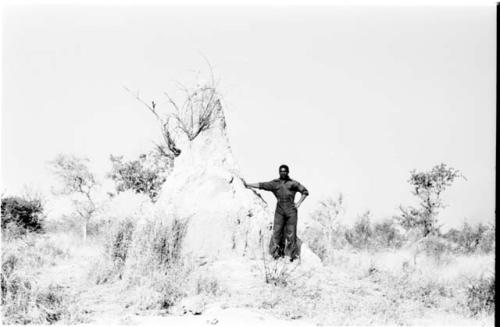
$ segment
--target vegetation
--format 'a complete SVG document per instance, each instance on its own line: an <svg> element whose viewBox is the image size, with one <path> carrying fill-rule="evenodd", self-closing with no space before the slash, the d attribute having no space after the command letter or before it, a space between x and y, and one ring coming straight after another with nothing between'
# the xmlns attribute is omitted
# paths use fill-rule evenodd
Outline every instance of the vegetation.
<svg viewBox="0 0 500 327"><path fill-rule="evenodd" d="M466 222L465 221L460 229L453 228L443 235L443 237L453 243L457 244L456 252L468 254L479 252L490 253L495 251L495 223L487 224L479 223L474 226Z"/></svg>
<svg viewBox="0 0 500 327"><path fill-rule="evenodd" d="M73 155L59 154L54 160L49 163L53 173L60 180L60 188L53 190L54 194L71 196L75 211L81 222L82 226L82 235L84 242L87 238L87 231L89 222L97 210L97 203L95 197L95 192L99 184L98 183L95 176L91 171L88 165L89 160L85 158L80 158Z"/></svg>
<svg viewBox="0 0 500 327"><path fill-rule="evenodd" d="M44 210L42 200L38 198L32 199L28 199L18 196L11 196L1 199L1 221L2 233L7 229L11 231L5 235L11 236L22 235L28 232L42 232L44 228Z"/></svg>
<svg viewBox="0 0 500 327"><path fill-rule="evenodd" d="M10 238L9 242L2 242L2 269L1 276L2 306L2 324L49 324L62 320L64 315L68 314L67 309L69 299L63 288L56 283L43 283L40 275L40 271L56 264L68 256L68 252L60 247L50 238L33 234L28 232L20 238L14 239Z"/></svg>
<svg viewBox="0 0 500 327"><path fill-rule="evenodd" d="M311 248L322 260L328 260L334 250L342 248L348 243L345 237L346 227L341 224L340 220L344 214L343 201L343 197L340 193L336 199L329 197L319 202L318 207L311 215L312 220L312 224L306 227L304 237Z"/></svg>
<svg viewBox="0 0 500 327"><path fill-rule="evenodd" d="M483 312L490 314L495 313L495 275L493 274L488 277L481 276L479 279L470 281L470 283L467 288L467 306L470 311L471 315L475 316Z"/></svg>
<svg viewBox="0 0 500 327"><path fill-rule="evenodd" d="M347 217L342 194L320 201L301 237L325 264L321 270L303 271L299 259L291 263L287 259L271 260L264 246L265 235L259 234L264 265L249 254L241 266L232 258L218 262L182 255L189 219L174 212L162 212L153 206L180 152L179 140L193 141L217 123L225 124L221 111L221 97L212 78L209 82L197 84L192 88L181 86L183 101L177 101L165 92L164 108L154 101L144 101L137 93L133 94L155 117L160 125L163 143L133 160L124 160L123 156L110 156L112 168L107 177L114 181L116 189L131 206L120 212L119 196L106 198L110 206L102 210L97 200L98 183L87 159L69 155L59 155L49 163L60 184L53 194L67 196L72 199L74 214L51 223L59 228L45 229L43 203L39 198L13 197L2 198L2 261L1 282L2 324L22 324L85 323L102 300L117 305L121 311L171 313L189 296L196 296L228 306L252 307L266 310L289 319L306 318L318 324L351 325L385 324L418 325L417 319L428 309L478 319L482 314L491 315L495 309L495 276L490 272L495 250L495 224L465 224L443 233L440 228L438 214L445 206L440 195L462 176L459 171L440 163L428 171L410 171L409 183L419 202L417 207L401 206L399 215L381 221L368 210L350 221ZM79 243L72 239L69 248L62 241L62 235L73 229L82 230L84 243ZM101 218L104 224L89 234L94 218ZM183 310L199 315L203 310ZM225 280L217 274L226 273L230 280Z"/></svg>
<svg viewBox="0 0 500 327"><path fill-rule="evenodd" d="M165 158L158 150L153 150L145 154L141 154L137 160L124 161L123 156L115 156L111 155L110 159L112 163L112 169L108 176L116 183L116 189L118 193L127 190L132 190L138 193L147 194L153 202L157 200L161 187L166 180L168 172L171 170L173 161L169 158Z"/></svg>
<svg viewBox="0 0 500 327"><path fill-rule="evenodd" d="M412 171L408 182L412 185L413 189L412 193L420 199L420 207L417 208L409 206L408 207L400 206L401 215L395 217L406 230L415 229L419 230L424 238L431 233L439 233L439 227L437 224L437 215L440 209L445 207L441 197L442 192L451 185L457 178L464 178L459 171L452 168L443 163L433 167L430 171L422 172Z"/></svg>
<svg viewBox="0 0 500 327"><path fill-rule="evenodd" d="M202 83L198 83L193 87L187 87L178 82L183 100L182 102L174 100L170 93L164 92L169 107L159 108L156 101L146 101L139 96L138 92L134 93L129 89L124 88L130 93L152 113L155 117L160 126L161 133L164 143L162 144L156 144L158 151L167 158L173 161L176 157L180 155L182 150L178 146L178 136L183 135L191 142L203 132L209 129L220 119L224 125L225 123L222 113L222 97L218 90L210 64L208 64L211 72L209 81Z"/></svg>

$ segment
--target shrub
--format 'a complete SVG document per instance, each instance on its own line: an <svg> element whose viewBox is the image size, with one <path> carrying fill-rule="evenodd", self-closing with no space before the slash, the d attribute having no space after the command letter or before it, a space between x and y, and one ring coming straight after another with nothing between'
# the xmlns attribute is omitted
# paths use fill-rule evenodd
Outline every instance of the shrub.
<svg viewBox="0 0 500 327"><path fill-rule="evenodd" d="M461 228L462 229L450 229L447 233L443 234L445 238L457 244L458 246L458 252L470 254L480 251L487 253L492 252L495 248L495 229L494 224L486 225L480 223L474 226L466 222L465 221Z"/></svg>
<svg viewBox="0 0 500 327"><path fill-rule="evenodd" d="M292 279L292 274L296 269L298 265L291 265L288 263L286 258L282 258L275 260L264 260L265 282L272 285L277 286L284 287L288 285Z"/></svg>
<svg viewBox="0 0 500 327"><path fill-rule="evenodd" d="M23 235L26 231L31 232L43 232L43 226L45 217L44 215L42 203L40 199L35 199L27 200L20 197L16 197L15 196L1 199L1 214L2 216L1 225L3 232L8 230L13 231L17 227L22 228L17 231Z"/></svg>
<svg viewBox="0 0 500 327"><path fill-rule="evenodd" d="M475 228L466 222L465 222L459 234L458 242L462 248L465 253L471 253L475 252L479 245L479 244L483 230L482 225L479 225Z"/></svg>
<svg viewBox="0 0 500 327"><path fill-rule="evenodd" d="M168 173L172 167L173 161L164 156L155 149L146 154L141 154L137 160L124 161L122 156L115 156L111 155L110 159L112 163L112 169L108 176L115 182L117 192L122 192L128 190L132 190L138 193L142 193L148 195L152 201L156 200Z"/></svg>
<svg viewBox="0 0 500 327"><path fill-rule="evenodd" d="M399 248L403 243L403 236L395 225L394 221L391 219L379 222L373 223L373 244L380 248L387 247L392 247Z"/></svg>
<svg viewBox="0 0 500 327"><path fill-rule="evenodd" d="M496 244L496 232L495 223L487 225L486 229L483 234L482 232L481 238L479 244L479 248L482 252L487 253L495 252Z"/></svg>
<svg viewBox="0 0 500 327"><path fill-rule="evenodd" d="M343 203L343 197L341 193L337 198L338 199L328 198L319 202L318 207L311 215L311 222L306 228L304 232L304 239L306 239L311 250L323 260L327 259L331 256L333 249L339 249L346 245L345 231L345 227L340 224L339 219L344 214Z"/></svg>
<svg viewBox="0 0 500 327"><path fill-rule="evenodd" d="M443 263L444 256L451 251L451 249L446 241L441 237L437 235L429 235L422 239L422 244L424 252L430 257L432 258L439 264Z"/></svg>
<svg viewBox="0 0 500 327"><path fill-rule="evenodd" d="M469 283L466 289L467 299L466 301L467 307L472 315L476 315L482 312L490 314L495 312L495 276L494 274L489 277L483 277L483 276L479 279Z"/></svg>
<svg viewBox="0 0 500 327"><path fill-rule="evenodd" d="M216 296L221 295L223 291L220 284L218 279L214 276L201 276L203 277L199 277L196 281L196 294L205 294L211 296Z"/></svg>
<svg viewBox="0 0 500 327"><path fill-rule="evenodd" d="M348 230L345 235L347 240L349 244L355 248L360 249L366 249L372 244L371 239L373 234L373 230L370 221L370 213L369 211L364 214L358 218L353 227Z"/></svg>

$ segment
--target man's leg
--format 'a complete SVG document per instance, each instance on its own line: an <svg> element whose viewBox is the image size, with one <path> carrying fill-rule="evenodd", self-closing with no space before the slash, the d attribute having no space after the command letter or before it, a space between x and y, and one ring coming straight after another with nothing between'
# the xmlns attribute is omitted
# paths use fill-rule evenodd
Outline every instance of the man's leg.
<svg viewBox="0 0 500 327"><path fill-rule="evenodd" d="M286 243L285 245L284 228L283 226L282 232L280 236L280 240L278 245L279 247L279 253L278 251L279 257L284 257L285 253L284 254ZM284 225L285 227L285 224Z"/></svg>
<svg viewBox="0 0 500 327"><path fill-rule="evenodd" d="M282 241L283 237L282 238L283 230L285 225L284 218L285 218L283 212L277 208L275 212L273 228L273 233L270 241L269 250L270 254L276 259L281 256L283 256L283 251L284 245L282 245Z"/></svg>
<svg viewBox="0 0 500 327"><path fill-rule="evenodd" d="M296 235L297 227L297 211L295 208L288 210L288 212L284 230L286 243L285 254L290 256L292 261L298 258L299 254L299 250L297 244L297 233Z"/></svg>

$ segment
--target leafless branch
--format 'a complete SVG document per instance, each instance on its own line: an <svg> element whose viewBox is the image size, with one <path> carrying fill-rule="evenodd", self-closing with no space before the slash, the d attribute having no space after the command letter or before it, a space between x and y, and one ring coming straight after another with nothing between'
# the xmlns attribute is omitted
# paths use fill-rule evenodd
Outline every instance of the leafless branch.
<svg viewBox="0 0 500 327"><path fill-rule="evenodd" d="M169 118L168 114L164 120L158 113L156 109L157 104L153 100L150 105L145 101L137 94L134 94L131 90L124 86L124 89L132 95L137 100L149 109L155 116L157 120L160 125L162 136L168 148L172 153L174 158L180 155L181 151L176 145L176 143L170 132L168 122L169 124ZM174 101L167 95L170 103L178 110L178 108ZM172 158L172 155L165 155L170 159ZM165 151L161 151L161 153L165 154Z"/></svg>
<svg viewBox="0 0 500 327"><path fill-rule="evenodd" d="M216 89L213 69L206 57L202 56L209 66L210 72L210 81L204 84L198 85L191 89L178 82L176 84L184 93L184 100L181 105L172 98L169 93L163 92L167 99L167 103L171 105L174 110L162 117L157 110L157 103L144 101L138 93L134 93L126 87L123 88L128 92L138 101L154 114L160 125L162 136L168 148L176 158L182 152L177 146L172 134L174 128L179 130L186 135L189 140L192 141L203 132L212 127L218 117L217 114L221 108L220 96ZM169 123L171 118L174 118L173 126ZM165 154L164 147L160 153Z"/></svg>

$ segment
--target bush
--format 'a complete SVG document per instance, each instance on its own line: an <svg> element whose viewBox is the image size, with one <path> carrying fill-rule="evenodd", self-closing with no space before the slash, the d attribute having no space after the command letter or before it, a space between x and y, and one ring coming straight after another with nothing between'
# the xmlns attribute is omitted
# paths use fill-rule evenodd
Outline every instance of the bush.
<svg viewBox="0 0 500 327"><path fill-rule="evenodd" d="M265 257L263 261L264 266L265 278L265 282L272 285L282 287L286 287L292 280L292 275L296 269L298 265L289 264L288 259L284 258L281 258L277 260L265 260Z"/></svg>
<svg viewBox="0 0 500 327"><path fill-rule="evenodd" d="M222 294L223 290L218 279L214 276L201 276L203 277L199 277L196 281L196 294L204 294L210 296L217 296Z"/></svg>
<svg viewBox="0 0 500 327"><path fill-rule="evenodd" d="M448 240L457 244L458 246L458 252L467 254L471 254L480 251L486 253L494 252L495 246L495 224L487 225L480 223L474 226L473 226L465 222L460 229L451 229L443 235Z"/></svg>
<svg viewBox="0 0 500 327"><path fill-rule="evenodd" d="M481 236L483 232L483 226L480 224L475 228L466 222L465 222L459 234L458 242L462 248L463 252L468 253L473 253L478 249Z"/></svg>
<svg viewBox="0 0 500 327"><path fill-rule="evenodd" d="M367 249L372 243L371 239L373 234L373 230L370 221L370 212L366 212L366 213L359 217L358 218L353 227L346 231L345 235L347 240L349 244L355 248L360 249Z"/></svg>
<svg viewBox="0 0 500 327"><path fill-rule="evenodd" d="M339 249L345 246L346 242L345 235L345 227L340 224L339 219L344 213L343 204L343 197L341 193L336 199L330 198L320 201L318 207L311 215L311 222L306 228L304 232L304 238L313 252L321 258L321 260L326 260L331 256L333 249Z"/></svg>
<svg viewBox="0 0 500 327"><path fill-rule="evenodd" d="M452 250L446 240L441 237L437 235L429 235L422 239L422 244L424 252L430 257L432 258L439 264L443 263L444 256Z"/></svg>
<svg viewBox="0 0 500 327"><path fill-rule="evenodd" d="M304 238L313 252L323 260L331 257L335 249L342 249L348 244L357 249L367 249L371 247L378 248L385 248L389 247L400 248L405 240L405 236L400 231L400 227L391 219L387 219L380 222L371 223L369 211L357 218L355 224L350 228L343 225L339 222L340 216L344 214L342 194L336 200L329 198L319 203L319 208L314 211L311 216L311 221L304 230Z"/></svg>
<svg viewBox="0 0 500 327"><path fill-rule="evenodd" d="M43 212L43 208L41 200L35 199L28 200L15 196L1 199L1 213L2 217L1 222L2 231L11 230L15 229L15 227L20 227L19 233L24 234L26 231L31 232L43 232L43 225L45 217Z"/></svg>
<svg viewBox="0 0 500 327"><path fill-rule="evenodd" d="M487 278L483 277L469 284L466 289L467 293L467 307L472 315L476 315L482 312L490 314L495 312L495 275L491 275L493 276Z"/></svg>
<svg viewBox="0 0 500 327"><path fill-rule="evenodd" d="M373 224L373 241L374 245L380 248L389 247L398 248L402 246L404 240L403 236L395 225L394 220L385 220L381 222L377 222Z"/></svg>
<svg viewBox="0 0 500 327"><path fill-rule="evenodd" d="M487 226L486 230L482 233L479 244L479 248L482 252L487 253L495 252L496 244L496 232L495 223L488 225Z"/></svg>
<svg viewBox="0 0 500 327"><path fill-rule="evenodd" d="M138 193L147 194L153 202L156 200L167 175L171 168L173 162L166 157L161 155L158 151L154 150L146 154L141 154L138 160L124 161L122 156L115 156L111 155L110 159L112 163L112 169L108 176L115 182L117 192L122 192L126 190L132 190Z"/></svg>
<svg viewBox="0 0 500 327"><path fill-rule="evenodd" d="M323 229L318 226L307 226L304 232L303 236L307 241L307 243L313 253L315 253L323 262L327 259L331 250L331 246L327 240Z"/></svg>

